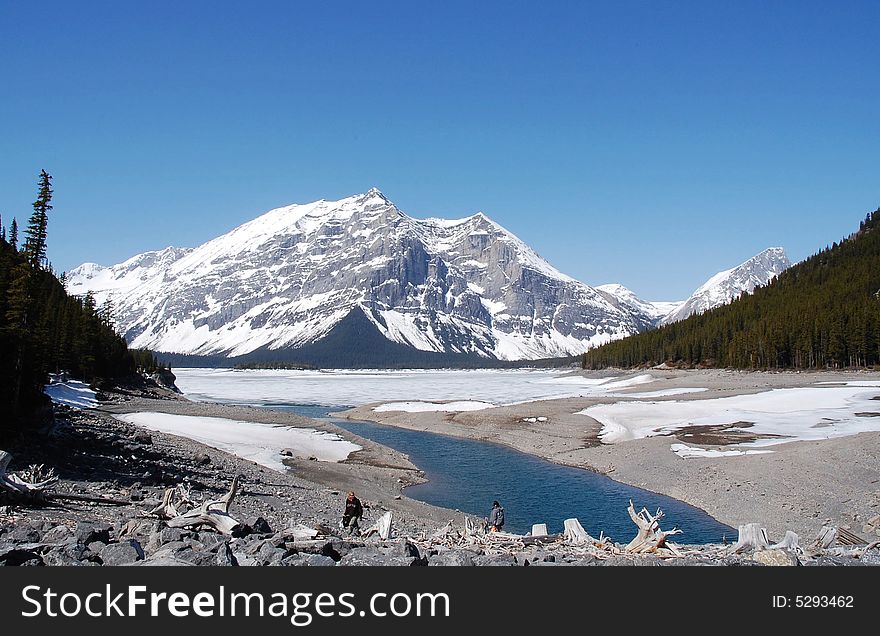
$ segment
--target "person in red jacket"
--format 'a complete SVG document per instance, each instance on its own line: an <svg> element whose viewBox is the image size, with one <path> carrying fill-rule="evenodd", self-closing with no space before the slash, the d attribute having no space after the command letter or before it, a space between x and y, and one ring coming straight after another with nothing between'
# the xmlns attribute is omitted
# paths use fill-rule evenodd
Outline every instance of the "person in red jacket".
<svg viewBox="0 0 880 636"><path fill-rule="evenodd" d="M349 528L349 534L356 532L360 532L358 521L362 518L363 512L362 504L353 491L350 491L347 496L345 508L342 520L343 527Z"/></svg>

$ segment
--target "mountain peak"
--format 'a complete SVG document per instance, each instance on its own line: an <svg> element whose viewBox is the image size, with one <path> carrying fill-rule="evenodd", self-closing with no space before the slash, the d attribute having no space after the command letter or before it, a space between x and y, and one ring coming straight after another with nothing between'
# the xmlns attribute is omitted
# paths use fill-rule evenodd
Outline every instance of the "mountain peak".
<svg viewBox="0 0 880 636"><path fill-rule="evenodd" d="M371 187L365 194L360 197L366 200L374 198L378 198L387 203L390 203L390 201L382 192L379 188L375 187Z"/></svg>
<svg viewBox="0 0 880 636"><path fill-rule="evenodd" d="M770 247L733 268L719 272L710 278L693 293L685 303L662 319L661 324L669 324L733 301L745 293L751 293L756 287L766 285L776 276L789 267L791 263L782 247Z"/></svg>

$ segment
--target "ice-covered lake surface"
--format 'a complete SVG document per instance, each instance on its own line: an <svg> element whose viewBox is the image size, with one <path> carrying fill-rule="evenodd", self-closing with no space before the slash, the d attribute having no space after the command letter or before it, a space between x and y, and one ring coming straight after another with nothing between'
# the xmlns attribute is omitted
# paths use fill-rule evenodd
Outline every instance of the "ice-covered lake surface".
<svg viewBox="0 0 880 636"><path fill-rule="evenodd" d="M442 401L485 402L494 405L503 405L533 400L606 394L654 381L650 375L645 374L630 378L587 378L557 370L488 370L310 371L205 369L182 369L175 369L177 385L189 399L233 403L291 403L336 406L357 406L376 402Z"/></svg>

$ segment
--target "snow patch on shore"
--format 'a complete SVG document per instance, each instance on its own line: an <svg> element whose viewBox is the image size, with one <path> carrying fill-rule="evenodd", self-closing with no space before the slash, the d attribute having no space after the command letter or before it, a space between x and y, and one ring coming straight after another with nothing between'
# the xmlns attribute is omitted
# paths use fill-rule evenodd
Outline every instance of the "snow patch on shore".
<svg viewBox="0 0 880 636"><path fill-rule="evenodd" d="M411 401L407 402L396 402L383 404L374 408L373 412L407 412L411 413L420 412L458 412L482 410L495 407L495 405L490 403L477 401L458 401L443 403L439 403L416 401Z"/></svg>
<svg viewBox="0 0 880 636"><path fill-rule="evenodd" d="M627 393L611 393L608 397L620 398L647 399L697 393L704 392L708 390L707 388L671 388L667 389L647 392Z"/></svg>
<svg viewBox="0 0 880 636"><path fill-rule="evenodd" d="M728 450L706 449L688 446L684 444L671 444L671 450L682 458L712 458L764 454L769 454L775 452L768 450Z"/></svg>
<svg viewBox="0 0 880 636"><path fill-rule="evenodd" d="M307 428L296 428L284 426L234 420L223 418L176 415L152 412L139 412L113 416L122 421L156 431L182 436L275 470L284 472L287 468L282 461L281 451L288 449L297 457L306 458L313 456L322 461L337 462L345 460L351 452L360 451L361 447L334 434Z"/></svg>
<svg viewBox="0 0 880 636"><path fill-rule="evenodd" d="M731 425L743 422L754 423L749 428L732 428L754 434L778 436L740 443L737 447L763 447L795 441L820 440L846 436L868 431L880 431L880 418L858 416L859 412L876 411L876 401L870 401L876 392L869 390L864 386L822 386L776 389L762 393L693 401L635 402L631 401L597 405L577 412L595 419L603 426L600 437L603 443L614 443L655 436L698 425Z"/></svg>
<svg viewBox="0 0 880 636"><path fill-rule="evenodd" d="M88 385L82 382L73 380L69 380L65 382L52 383L44 386L44 393L49 396L53 402L77 409L93 408L98 405L95 391L90 389Z"/></svg>

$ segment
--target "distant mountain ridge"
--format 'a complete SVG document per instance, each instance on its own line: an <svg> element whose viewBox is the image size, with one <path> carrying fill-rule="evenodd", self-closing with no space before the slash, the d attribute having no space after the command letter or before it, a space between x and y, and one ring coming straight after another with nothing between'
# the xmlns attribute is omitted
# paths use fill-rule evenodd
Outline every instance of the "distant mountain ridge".
<svg viewBox="0 0 880 636"><path fill-rule="evenodd" d="M711 278L694 292L686 301L659 320L661 325L669 324L726 304L738 298L744 293L751 293L758 286L767 284L770 280L790 267L791 263L782 247L771 247L734 268L720 272Z"/></svg>
<svg viewBox="0 0 880 636"><path fill-rule="evenodd" d="M663 363L688 366L776 369L784 368L811 369L854 367L860 368L880 366L880 213L879 209L867 216L855 233L780 273L770 284L760 287L730 303L644 333L596 348L583 355L583 364L587 368L651 366ZM782 262L782 255L771 249L759 261L772 264ZM713 281L733 289L728 272L722 272ZM732 278L742 281L748 277L738 275Z"/></svg>
<svg viewBox="0 0 880 636"><path fill-rule="evenodd" d="M276 208L198 247L145 252L110 268L87 262L68 273L68 290L79 295L92 290L99 304L110 298L116 322L129 344L163 352L242 359L296 359L299 351L312 364L346 365L346 359L365 366L458 355L475 359L526 360L577 355L595 346L652 328L678 303L646 303L621 286L594 288L559 272L518 238L480 212L458 220L415 219L404 214L377 189L335 201L325 200ZM369 351L355 351L359 341L373 343ZM383 340L400 346L379 346Z"/></svg>

